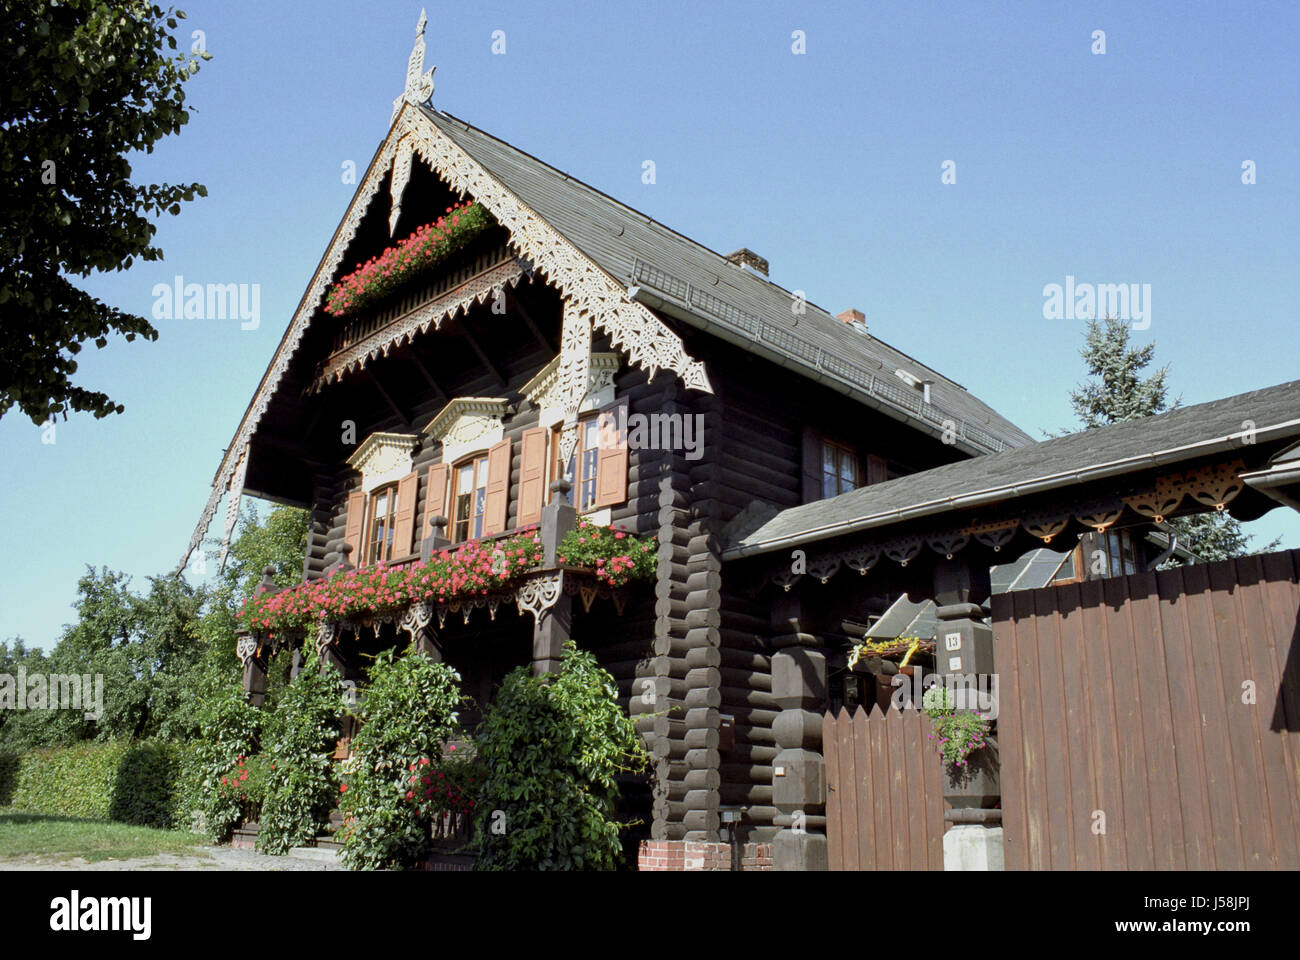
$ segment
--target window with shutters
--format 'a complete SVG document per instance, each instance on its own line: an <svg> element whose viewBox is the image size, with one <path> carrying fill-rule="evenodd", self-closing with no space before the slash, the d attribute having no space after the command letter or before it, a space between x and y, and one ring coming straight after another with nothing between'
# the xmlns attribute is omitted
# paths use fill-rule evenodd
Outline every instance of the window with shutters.
<svg viewBox="0 0 1300 960"><path fill-rule="evenodd" d="M486 454L457 464L452 471L453 492L452 497L453 510L452 537L453 542L461 542L484 535L484 523L487 501L488 475L488 458Z"/></svg>
<svg viewBox="0 0 1300 960"><path fill-rule="evenodd" d="M803 431L802 446L802 486L803 502L808 503L840 495L860 487L884 482L896 475L885 458L873 453L862 454L853 444L844 442L842 437L830 438L817 428L806 426Z"/></svg>
<svg viewBox="0 0 1300 960"><path fill-rule="evenodd" d="M571 501L580 513L594 508L597 499L600 453L600 427L598 417L593 414L580 419L578 425L578 442L566 468L560 461L560 441L562 424L552 429L551 446L553 451L552 480L564 475L569 476L572 482Z"/></svg>
<svg viewBox="0 0 1300 960"><path fill-rule="evenodd" d="M386 561L392 558L397 506L397 484L392 484L380 488L371 495L369 515L370 519L367 540L366 563L376 563Z"/></svg>
<svg viewBox="0 0 1300 960"><path fill-rule="evenodd" d="M860 485L858 470L858 458L854 451L841 444L826 440L822 446L822 497L827 498L850 491Z"/></svg>

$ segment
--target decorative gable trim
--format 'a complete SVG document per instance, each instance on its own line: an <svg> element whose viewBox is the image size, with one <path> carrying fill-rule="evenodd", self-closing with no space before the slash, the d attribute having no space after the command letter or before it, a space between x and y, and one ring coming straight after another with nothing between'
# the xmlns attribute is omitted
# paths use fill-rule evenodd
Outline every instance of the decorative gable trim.
<svg viewBox="0 0 1300 960"><path fill-rule="evenodd" d="M442 444L442 462L449 465L468 454L486 449L501 440L504 435L503 419L507 411L507 400L496 398L467 397L452 399L424 430L425 435Z"/></svg>
<svg viewBox="0 0 1300 960"><path fill-rule="evenodd" d="M348 459L347 463L362 474L362 489L368 494L380 486L398 481L412 471L412 455L420 439L418 435L376 432L369 435Z"/></svg>
<svg viewBox="0 0 1300 960"><path fill-rule="evenodd" d="M567 410L559 376L561 359L558 355L520 390L525 398L540 411L538 425L548 427L564 419ZM614 401L614 378L621 366L621 356L616 353L594 353L589 356L586 390L578 409L580 413L606 406Z"/></svg>
<svg viewBox="0 0 1300 960"><path fill-rule="evenodd" d="M404 168L416 154L462 195L471 194L510 232L512 245L559 289L565 300L565 339L574 341L580 325L589 341L592 325L608 333L614 346L626 352L631 363L654 376L661 368L676 371L688 388L712 392L703 363L690 358L681 340L655 313L629 297L627 290L438 129L423 111L403 98L389 132L372 161L330 243L218 468L207 503L177 568L179 574L206 533L225 491L238 498L243 491L232 488L235 470L310 324L322 305L327 290L375 195L386 181L391 188L390 207L400 204ZM570 395L565 401L575 411L582 397ZM572 449L573 431L567 431L564 444Z"/></svg>

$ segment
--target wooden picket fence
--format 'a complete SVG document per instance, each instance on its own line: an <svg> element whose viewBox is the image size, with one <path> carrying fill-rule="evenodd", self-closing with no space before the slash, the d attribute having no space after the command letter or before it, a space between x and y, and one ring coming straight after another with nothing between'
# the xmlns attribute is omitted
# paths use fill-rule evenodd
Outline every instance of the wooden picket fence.
<svg viewBox="0 0 1300 960"><path fill-rule="evenodd" d="M940 762L930 734L930 720L922 711L858 707L855 712L843 707L836 716L826 712L823 721L823 745L828 783L827 826L829 867L834 870L942 870L944 821Z"/></svg>

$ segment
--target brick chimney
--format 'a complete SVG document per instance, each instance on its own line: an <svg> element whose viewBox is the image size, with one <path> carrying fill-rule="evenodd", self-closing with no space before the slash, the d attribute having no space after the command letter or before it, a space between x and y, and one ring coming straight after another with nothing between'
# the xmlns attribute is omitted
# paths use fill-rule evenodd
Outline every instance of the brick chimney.
<svg viewBox="0 0 1300 960"><path fill-rule="evenodd" d="M850 309L842 312L837 315L837 319L847 324L865 324L865 316L861 311L854 309Z"/></svg>
<svg viewBox="0 0 1300 960"><path fill-rule="evenodd" d="M747 266L764 276L768 277L769 265L768 261L747 248L741 248L725 256L726 260L739 267Z"/></svg>

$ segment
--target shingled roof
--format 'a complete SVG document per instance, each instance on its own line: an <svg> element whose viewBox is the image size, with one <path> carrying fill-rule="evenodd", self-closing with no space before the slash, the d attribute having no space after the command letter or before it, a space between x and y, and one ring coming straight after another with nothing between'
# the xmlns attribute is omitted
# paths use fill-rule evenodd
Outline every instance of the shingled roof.
<svg viewBox="0 0 1300 960"><path fill-rule="evenodd" d="M1254 443L1283 441L1300 436L1300 379L1290 382L1145 418L1080 432L996 454L953 463L781 511L724 549L724 561L868 529L882 528L908 520L1139 471Z"/></svg>
<svg viewBox="0 0 1300 960"><path fill-rule="evenodd" d="M892 416L935 435L943 434L946 420L952 422L960 447L971 453L995 452L1033 442L1031 437L951 379L809 302L802 316L792 313L792 293L536 158L445 112L422 106L423 113L444 133L607 273L636 290L637 300L816 379ZM897 369L931 382L931 403L896 375Z"/></svg>

